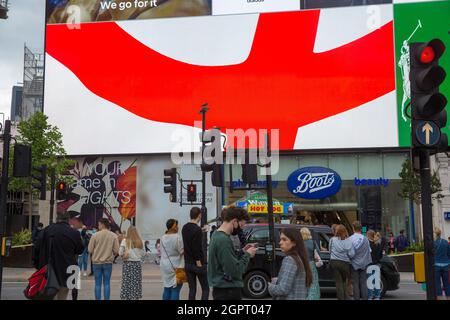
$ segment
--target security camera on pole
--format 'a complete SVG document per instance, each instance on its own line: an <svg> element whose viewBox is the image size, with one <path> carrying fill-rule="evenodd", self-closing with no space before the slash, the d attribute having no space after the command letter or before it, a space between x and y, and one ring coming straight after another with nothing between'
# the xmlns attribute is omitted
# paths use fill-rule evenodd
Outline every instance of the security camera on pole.
<svg viewBox="0 0 450 320"><path fill-rule="evenodd" d="M431 192L430 155L447 151L448 145L448 139L446 134L440 131L445 127L447 122L447 114L445 108L447 101L446 97L439 92L439 87L446 77L446 73L439 63L439 59L445 51L445 44L440 39L434 39L428 42L410 43L410 63L411 69L410 73L411 93L411 140L412 154L419 157L420 164L422 212L425 253L425 268L427 284L427 300L436 300L436 293L434 273L433 230Z"/></svg>

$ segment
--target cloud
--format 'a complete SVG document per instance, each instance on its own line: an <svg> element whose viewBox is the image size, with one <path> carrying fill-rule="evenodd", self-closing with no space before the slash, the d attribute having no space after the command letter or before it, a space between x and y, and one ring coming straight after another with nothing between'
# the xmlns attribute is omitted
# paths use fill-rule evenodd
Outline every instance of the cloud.
<svg viewBox="0 0 450 320"><path fill-rule="evenodd" d="M9 2L9 18L5 20L0 20L0 111L6 114L8 119L10 114L12 86L19 82L23 82L23 70L24 44L26 43L29 48L36 52L43 53L44 49L45 25L45 0L13 0Z"/></svg>

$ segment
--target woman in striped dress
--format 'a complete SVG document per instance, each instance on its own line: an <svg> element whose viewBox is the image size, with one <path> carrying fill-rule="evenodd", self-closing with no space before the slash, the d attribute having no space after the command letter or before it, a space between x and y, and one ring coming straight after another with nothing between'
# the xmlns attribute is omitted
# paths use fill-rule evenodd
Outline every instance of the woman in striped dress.
<svg viewBox="0 0 450 320"><path fill-rule="evenodd" d="M131 226L128 230L126 238L122 240L119 251L119 254L122 258L124 262L122 272L122 282L120 298L123 300L138 300L142 298L142 259L145 253L144 250L143 242L136 228Z"/></svg>
<svg viewBox="0 0 450 320"><path fill-rule="evenodd" d="M313 277L312 280L311 286L310 286L306 300L320 300L320 290L318 272L316 266L321 262L320 257L315 249L314 243L312 239L312 236L308 228L304 227L300 231L302 238L304 241L306 249L308 254L308 258Z"/></svg>

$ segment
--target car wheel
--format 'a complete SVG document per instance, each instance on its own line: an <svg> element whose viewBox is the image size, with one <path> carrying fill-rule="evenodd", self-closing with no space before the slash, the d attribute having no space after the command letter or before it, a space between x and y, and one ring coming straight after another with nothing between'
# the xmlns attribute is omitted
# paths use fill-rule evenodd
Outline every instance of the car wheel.
<svg viewBox="0 0 450 320"><path fill-rule="evenodd" d="M265 298L268 294L268 287L269 279L266 273L259 271L252 271L245 276L244 281L244 286L243 290L245 295L250 298L257 299Z"/></svg>
<svg viewBox="0 0 450 320"><path fill-rule="evenodd" d="M381 276L381 297L384 297L386 292L387 292L388 285L386 280L384 276Z"/></svg>

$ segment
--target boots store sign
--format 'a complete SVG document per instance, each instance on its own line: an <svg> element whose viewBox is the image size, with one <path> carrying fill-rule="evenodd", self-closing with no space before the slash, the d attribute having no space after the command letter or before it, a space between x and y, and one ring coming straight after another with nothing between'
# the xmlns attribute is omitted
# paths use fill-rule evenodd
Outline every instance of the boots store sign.
<svg viewBox="0 0 450 320"><path fill-rule="evenodd" d="M297 170L290 174L287 183L289 191L297 197L308 199L322 199L336 194L341 188L342 181L339 175L334 171L328 168L320 167L306 167Z"/></svg>

